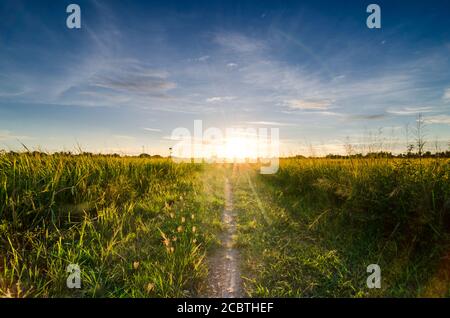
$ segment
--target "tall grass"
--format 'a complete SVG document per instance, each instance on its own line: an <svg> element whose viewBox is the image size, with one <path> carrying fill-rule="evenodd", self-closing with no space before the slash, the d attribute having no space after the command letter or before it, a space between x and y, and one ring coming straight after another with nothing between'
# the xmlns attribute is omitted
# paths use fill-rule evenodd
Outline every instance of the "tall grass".
<svg viewBox="0 0 450 318"><path fill-rule="evenodd" d="M212 236L203 230L213 216L208 212L207 201L202 194L202 179L198 176L203 166L191 164L175 164L165 159L118 158L112 157L30 154L4 154L0 156L0 261L0 295L19 297L29 296L38 297L166 297L195 295L205 273L204 256L206 247ZM70 264L78 264L81 269L82 289L68 289L66 285L67 274L66 267Z"/></svg>
<svg viewBox="0 0 450 318"><path fill-rule="evenodd" d="M374 229L381 236L390 235L394 229L399 237L414 240L416 245L429 242L443 237L449 229L448 200L450 200L450 160L425 159L421 160L387 159L365 159L339 160L315 159L313 160L286 160L281 166L279 173L273 177L271 181L279 186L285 194L297 196L304 202L312 206L334 209L331 214L338 214L348 222L363 225L366 230ZM322 223L317 219L317 224Z"/></svg>
<svg viewBox="0 0 450 318"><path fill-rule="evenodd" d="M103 156L27 153L17 154L0 154L0 296L25 297L166 297L197 296L202 294L207 271L205 256L208 248L218 246L217 235L221 228L220 217L223 206L223 177L231 174L230 166L175 164L166 159L122 158ZM247 293L251 296L357 296L450 296L450 161L446 159L291 159L281 160L278 174L258 176L254 169L244 164L235 166L232 175L235 207L239 212L237 246L241 248ZM366 287L366 266L374 262L382 267L382 289L370 290ZM79 264L81 271L82 289L69 289L66 285L68 264Z"/></svg>
<svg viewBox="0 0 450 318"><path fill-rule="evenodd" d="M253 296L329 296L333 297L390 296L450 296L450 189L450 161L446 159L287 159L281 161L278 174L254 177L266 217L270 222L266 225L245 180L238 181L236 205L241 210L241 242L246 256L248 281L247 292ZM374 263L379 264L382 270L382 289L368 289L366 285L367 266Z"/></svg>

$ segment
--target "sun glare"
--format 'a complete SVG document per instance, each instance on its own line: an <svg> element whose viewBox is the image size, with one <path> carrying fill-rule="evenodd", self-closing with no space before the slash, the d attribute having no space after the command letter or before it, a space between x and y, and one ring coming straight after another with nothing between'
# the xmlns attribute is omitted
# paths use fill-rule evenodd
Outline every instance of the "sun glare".
<svg viewBox="0 0 450 318"><path fill-rule="evenodd" d="M229 160L243 161L246 159L254 159L258 158L258 142L257 138L241 137L234 137L228 138L225 142L225 152L223 157Z"/></svg>

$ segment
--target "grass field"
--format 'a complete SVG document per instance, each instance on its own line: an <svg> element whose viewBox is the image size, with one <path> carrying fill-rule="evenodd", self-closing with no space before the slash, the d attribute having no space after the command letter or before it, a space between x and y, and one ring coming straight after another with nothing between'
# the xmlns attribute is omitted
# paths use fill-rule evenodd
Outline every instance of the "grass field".
<svg viewBox="0 0 450 318"><path fill-rule="evenodd" d="M167 160L150 160L146 159L72 156L34 156L26 155L5 155L0 158L1 199L0 214L1 223L0 232L1 255L0 274L0 294L5 296L32 297L64 296L87 297L170 297L195 295L206 272L204 263L205 251L214 239L211 234L215 223L216 211L220 210L221 202L207 196L209 189L204 190L203 166L174 164ZM81 266L83 289L71 290L66 287L66 267L71 263Z"/></svg>
<svg viewBox="0 0 450 318"><path fill-rule="evenodd" d="M242 169L235 179L241 229L240 243L246 255L245 269L248 276L246 288L250 296L300 297L315 297L319 296L338 297L450 297L450 212L449 208L450 186L450 168L448 160L361 159L357 160L301 159L290 159L282 162L279 172L272 176L257 176L253 169ZM366 285L367 267L371 263L379 264L382 271L382 289L368 289Z"/></svg>
<svg viewBox="0 0 450 318"><path fill-rule="evenodd" d="M207 287L208 256L221 246L219 237L224 228L221 216L224 206L224 179L229 178L232 182L234 209L237 213L237 233L234 245L241 255L240 264L244 293L249 296L302 297L428 297L450 297L450 181L450 160L441 159L284 159L276 175L259 175L255 165L241 164L234 165L176 164L166 159L120 158L106 156L68 155L59 154L51 155L22 153L0 155L0 296L11 297L191 297L204 295ZM367 264L378 263L382 270L382 289L367 289ZM66 284L68 264L79 264L81 271L82 289L68 289Z"/></svg>

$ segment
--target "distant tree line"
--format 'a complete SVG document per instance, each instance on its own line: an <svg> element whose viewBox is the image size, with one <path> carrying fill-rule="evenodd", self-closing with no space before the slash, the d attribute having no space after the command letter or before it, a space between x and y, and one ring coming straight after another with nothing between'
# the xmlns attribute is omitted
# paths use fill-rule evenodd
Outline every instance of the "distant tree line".
<svg viewBox="0 0 450 318"><path fill-rule="evenodd" d="M393 154L390 152L386 152L380 151L382 152L373 152L365 154L360 153L348 155L342 155L330 154L326 155L326 158L333 159L356 158L450 158L450 151L445 151L433 153L429 151L423 152L422 154L409 152L400 154Z"/></svg>
<svg viewBox="0 0 450 318"><path fill-rule="evenodd" d="M69 156L100 157L109 157L113 158L126 157L152 158L158 159L164 157L160 155L152 155L144 153L137 155L127 156L129 155L122 155L115 153L110 154L106 154L87 152L76 153L69 151L64 151L49 153L41 151L27 151L23 152L11 151L6 151L0 148L0 154L8 154L13 155L26 154L32 156L39 157L37 156L43 157L53 155L65 156Z"/></svg>

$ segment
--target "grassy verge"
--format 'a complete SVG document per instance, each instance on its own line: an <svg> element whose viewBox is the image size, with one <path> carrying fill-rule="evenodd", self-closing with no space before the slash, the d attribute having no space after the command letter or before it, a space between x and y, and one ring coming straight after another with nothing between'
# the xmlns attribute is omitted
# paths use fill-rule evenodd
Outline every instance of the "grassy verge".
<svg viewBox="0 0 450 318"><path fill-rule="evenodd" d="M26 154L14 155L8 154L0 157L0 261L0 296L29 297L160 297L195 296L200 292L207 271L204 259L207 249L214 241L214 229L222 204L204 188L203 165L183 164L174 164L167 160L57 155L47 156ZM79 264L81 271L82 289L68 289L66 285L67 274L66 267L70 264Z"/></svg>
<svg viewBox="0 0 450 318"><path fill-rule="evenodd" d="M449 176L449 161L367 160L354 161L322 160L282 160L279 172L272 176L259 176L249 167L235 179L235 207L240 210L240 231L239 240L244 256L244 270L247 276L246 291L250 296L301 297L381 297L385 296L404 297L430 296L443 297L450 295L449 258L450 245L448 201L450 197ZM378 263L382 270L382 289L370 289L366 288L367 264Z"/></svg>

